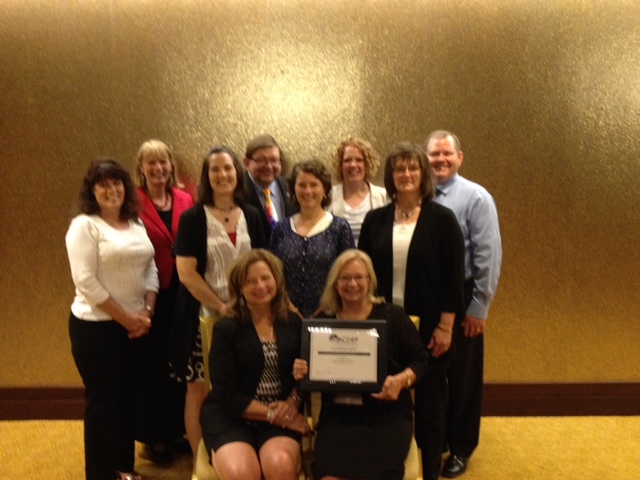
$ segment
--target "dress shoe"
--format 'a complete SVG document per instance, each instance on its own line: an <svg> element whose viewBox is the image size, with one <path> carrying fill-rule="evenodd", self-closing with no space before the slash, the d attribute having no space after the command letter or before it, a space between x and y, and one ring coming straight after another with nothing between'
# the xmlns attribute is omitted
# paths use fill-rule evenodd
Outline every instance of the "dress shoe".
<svg viewBox="0 0 640 480"><path fill-rule="evenodd" d="M458 456L460 455L451 454L447 459L444 464L441 474L443 477L450 478L455 478L461 475L466 471L468 463L468 457Z"/></svg>
<svg viewBox="0 0 640 480"><path fill-rule="evenodd" d="M148 459L157 464L162 465L167 465L173 462L173 456L167 445L164 443L158 442L153 444L147 443L144 446L144 452L141 457Z"/></svg>

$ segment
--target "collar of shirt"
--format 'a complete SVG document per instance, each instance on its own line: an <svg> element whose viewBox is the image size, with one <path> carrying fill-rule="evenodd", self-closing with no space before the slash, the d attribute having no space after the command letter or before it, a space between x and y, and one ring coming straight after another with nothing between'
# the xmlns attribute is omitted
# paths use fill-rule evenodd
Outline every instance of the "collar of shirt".
<svg viewBox="0 0 640 480"><path fill-rule="evenodd" d="M459 179L459 175L457 172L452 178L445 183L443 184L436 185L436 191L440 191L445 197L450 192L454 185L458 180Z"/></svg>

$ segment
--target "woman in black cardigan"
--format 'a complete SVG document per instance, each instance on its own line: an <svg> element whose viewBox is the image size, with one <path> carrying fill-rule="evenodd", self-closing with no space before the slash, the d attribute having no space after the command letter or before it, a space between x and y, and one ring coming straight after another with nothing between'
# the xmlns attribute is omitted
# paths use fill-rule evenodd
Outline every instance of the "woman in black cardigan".
<svg viewBox="0 0 640 480"><path fill-rule="evenodd" d="M195 457L201 436L199 420L200 409L205 395L201 337L199 330L199 316L223 316L229 299L227 288L227 277L231 264L242 254L254 248L266 248L266 236L258 211L253 207L245 203L246 195L242 165L234 152L226 147L220 146L211 149L203 160L200 182L198 191L199 203L182 215L176 240L176 265L181 284L177 296L172 327L171 363L177 380L187 380L187 392L185 400L185 425L188 439Z"/></svg>
<svg viewBox="0 0 640 480"><path fill-rule="evenodd" d="M445 429L445 415L447 388L445 372L450 362L454 318L464 310L463 294L464 278L464 245L462 233L453 212L433 202L434 192L431 170L424 153L418 146L404 143L397 146L386 158L384 181L387 192L394 202L384 207L369 212L363 223L358 247L370 255L379 282L378 291L387 301L403 307L408 314L420 316L420 336L430 353L429 372L416 389L416 440L422 452L423 475L426 480L438 479L440 471Z"/></svg>

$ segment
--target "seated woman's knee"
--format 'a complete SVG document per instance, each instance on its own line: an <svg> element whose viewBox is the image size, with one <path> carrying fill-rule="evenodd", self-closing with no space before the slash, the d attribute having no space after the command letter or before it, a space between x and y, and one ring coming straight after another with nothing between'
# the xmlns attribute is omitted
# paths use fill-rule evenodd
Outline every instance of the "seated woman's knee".
<svg viewBox="0 0 640 480"><path fill-rule="evenodd" d="M292 473L297 473L300 467L300 453L299 446L293 441L284 443L280 441L269 446L269 442L261 449L260 458L263 471L265 475L269 472Z"/></svg>

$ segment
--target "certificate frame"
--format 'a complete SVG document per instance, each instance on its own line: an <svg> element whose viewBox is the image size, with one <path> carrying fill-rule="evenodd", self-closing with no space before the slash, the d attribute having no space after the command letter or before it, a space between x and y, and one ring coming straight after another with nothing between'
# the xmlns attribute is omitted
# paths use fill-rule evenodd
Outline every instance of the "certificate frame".
<svg viewBox="0 0 640 480"><path fill-rule="evenodd" d="M309 374L300 381L300 388L305 391L368 392L380 392L387 375L387 321L382 319L358 320L316 319L302 319L302 328L301 357L308 362Z"/></svg>

